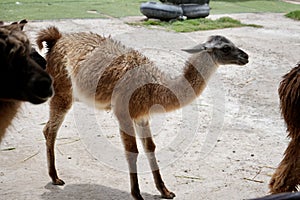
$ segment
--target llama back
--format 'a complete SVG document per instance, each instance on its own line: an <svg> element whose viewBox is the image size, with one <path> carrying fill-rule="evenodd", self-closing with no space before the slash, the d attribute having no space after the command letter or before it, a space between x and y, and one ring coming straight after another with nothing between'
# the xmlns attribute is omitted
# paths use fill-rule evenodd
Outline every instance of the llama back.
<svg viewBox="0 0 300 200"><path fill-rule="evenodd" d="M78 70L72 75L74 91L78 92L77 97L86 102L86 100L95 100L98 108L109 108L112 98L113 92L116 96L124 92L124 91L129 92L131 89L136 88L136 85L141 86L145 83L140 83L140 81L149 83L150 82L157 82L160 72L155 68L153 68L153 63L146 57L137 51L130 48L125 47L119 43L107 37L106 40L102 43L101 47L94 50L87 59L81 62ZM93 101L88 103L94 103Z"/></svg>
<svg viewBox="0 0 300 200"><path fill-rule="evenodd" d="M51 57L52 54L57 54L62 55L64 61L67 68L70 72L76 71L76 67L82 60L86 60L89 55L98 47L100 47L100 45L105 38L98 35L97 34L81 32L82 33L61 34L57 28L53 26L43 30L39 32L37 39L37 44L40 50L43 48L43 42L46 42L46 46L48 50L46 55Z"/></svg>
<svg viewBox="0 0 300 200"><path fill-rule="evenodd" d="M132 110L131 117L138 117L135 113L136 110L144 110L146 113L138 113L141 115L148 115L149 108L155 103L150 103L153 98L152 95L159 90L166 90L166 92L171 92L168 88L170 83L171 77L163 72L147 57L138 51L130 48L127 48L120 43L110 38L106 38L106 40L102 42L101 47L92 52L88 58L82 62L78 72L75 77L76 82L73 82L73 87L77 93L76 96L83 101L95 106L100 109L110 109L113 102L120 98L126 99L128 105L136 108ZM131 104L130 102L135 102L139 101L145 102L145 104L137 106L135 103ZM156 85L155 89L152 89L152 85ZM173 99L175 95L171 95Z"/></svg>
<svg viewBox="0 0 300 200"><path fill-rule="evenodd" d="M103 37L94 33L82 33L63 34L62 36L54 26L40 32L37 42L40 48L45 40L48 48L47 58L48 64L52 69L48 69L52 76L59 76L67 73L72 86L74 95L80 100L90 105L97 103L96 107L100 109L106 109L110 108L111 100L113 93L120 95L149 83L153 83L166 85L160 77L165 77L161 71L146 57L137 51L127 47L109 37ZM57 66L55 60L59 60L62 65ZM54 72L51 71L58 70Z"/></svg>
<svg viewBox="0 0 300 200"><path fill-rule="evenodd" d="M69 59L67 67L72 66L72 71L68 70L71 76L73 91L76 97L82 101L87 103L90 105L94 105L100 109L110 109L113 93L116 95L122 95L125 91L127 93L134 88L140 87L147 83L160 82L159 77L162 77L162 72L156 68L150 60L139 52L131 48L126 47L119 42L109 37L102 37L93 33L79 33L68 35L68 40L76 40L77 37L84 38L85 42L81 43L75 43L73 47L67 51L69 53L68 58L75 58L73 62ZM81 49L86 51L82 57L76 57L76 55L82 55L80 53ZM144 83L140 83L141 80Z"/></svg>

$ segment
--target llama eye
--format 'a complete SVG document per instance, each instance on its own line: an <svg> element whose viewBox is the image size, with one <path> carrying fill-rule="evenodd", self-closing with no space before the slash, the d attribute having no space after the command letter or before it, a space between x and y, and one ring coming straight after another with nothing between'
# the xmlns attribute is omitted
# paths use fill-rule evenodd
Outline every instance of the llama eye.
<svg viewBox="0 0 300 200"><path fill-rule="evenodd" d="M231 47L227 46L225 46L221 49L224 53L229 53L227 52L231 51Z"/></svg>

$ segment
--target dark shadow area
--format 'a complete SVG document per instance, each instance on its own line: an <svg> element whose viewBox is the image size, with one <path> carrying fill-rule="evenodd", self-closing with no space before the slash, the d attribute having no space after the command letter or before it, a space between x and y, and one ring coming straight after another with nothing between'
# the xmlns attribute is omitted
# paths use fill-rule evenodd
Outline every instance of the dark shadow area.
<svg viewBox="0 0 300 200"><path fill-rule="evenodd" d="M241 2L254 1L252 0L215 0L213 1L220 2L220 1L227 2ZM271 2L275 0L255 0L258 1L270 1Z"/></svg>
<svg viewBox="0 0 300 200"><path fill-rule="evenodd" d="M88 200L132 200L132 198L129 192L127 192L112 188L101 185L91 184L73 184L67 185L63 187L52 185L52 183L49 183L44 187L50 191L44 193L41 195L42 199L47 200L59 199L60 200L77 200L81 199ZM143 196L145 200L155 200L162 199L157 195L153 195L142 193L142 197Z"/></svg>

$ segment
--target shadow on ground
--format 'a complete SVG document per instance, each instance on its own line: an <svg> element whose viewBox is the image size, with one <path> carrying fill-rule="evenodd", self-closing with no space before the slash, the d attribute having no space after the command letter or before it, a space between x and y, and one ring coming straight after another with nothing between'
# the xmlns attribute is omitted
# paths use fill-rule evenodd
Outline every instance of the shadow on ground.
<svg viewBox="0 0 300 200"><path fill-rule="evenodd" d="M46 192L41 195L42 199L47 200L53 199L68 200L76 200L80 199L91 200L121 200L119 199L126 200L132 200L132 198L129 192L127 192L112 188L101 185L91 184L73 184L67 185L63 187L53 185L49 183L44 187L50 191ZM142 193L142 196L147 200L155 200L162 199L157 195L153 195Z"/></svg>

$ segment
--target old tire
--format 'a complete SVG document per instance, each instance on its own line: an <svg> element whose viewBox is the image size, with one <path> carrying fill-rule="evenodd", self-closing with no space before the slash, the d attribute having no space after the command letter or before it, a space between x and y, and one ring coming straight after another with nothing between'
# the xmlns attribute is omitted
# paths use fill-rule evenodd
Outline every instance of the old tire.
<svg viewBox="0 0 300 200"><path fill-rule="evenodd" d="M178 5L181 4L198 4L202 5L205 4L209 4L209 0L160 0L161 2L166 3L170 3Z"/></svg>
<svg viewBox="0 0 300 200"><path fill-rule="evenodd" d="M163 20L169 21L167 20L175 19L183 15L183 11L181 7L180 6L164 4L159 3L155 2L147 2L141 4L140 9L141 13L147 17L148 18L153 18Z"/></svg>
<svg viewBox="0 0 300 200"><path fill-rule="evenodd" d="M208 16L210 11L210 8L208 4L201 5L197 4L182 4L180 5L183 11L183 15L190 19L197 18L204 18Z"/></svg>

